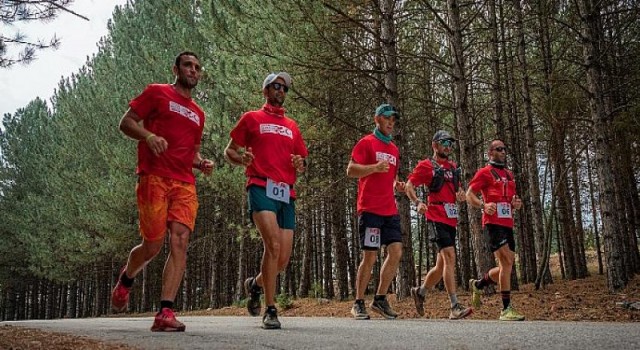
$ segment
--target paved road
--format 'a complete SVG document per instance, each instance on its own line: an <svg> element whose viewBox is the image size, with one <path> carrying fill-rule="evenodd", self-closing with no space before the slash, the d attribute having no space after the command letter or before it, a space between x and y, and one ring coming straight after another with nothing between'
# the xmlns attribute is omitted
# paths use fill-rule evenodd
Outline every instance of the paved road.
<svg viewBox="0 0 640 350"><path fill-rule="evenodd" d="M179 317L188 326L185 333L154 333L149 331L152 322L152 318L108 318L20 321L4 323L14 325L85 336L105 341L123 343L146 349L331 349L484 349L640 349L640 323L609 323L541 321L507 322L476 320L453 321L445 320L381 320L357 321L347 318L317 318L281 317L283 330L263 330L259 327L261 318L235 317Z"/></svg>

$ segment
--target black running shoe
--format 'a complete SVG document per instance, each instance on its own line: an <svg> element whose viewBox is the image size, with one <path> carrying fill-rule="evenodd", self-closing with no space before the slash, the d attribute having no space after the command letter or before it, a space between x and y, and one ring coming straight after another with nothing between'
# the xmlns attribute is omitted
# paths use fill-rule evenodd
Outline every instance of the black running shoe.
<svg viewBox="0 0 640 350"><path fill-rule="evenodd" d="M374 300L371 305L371 309L377 312L384 317L388 319L394 319L398 316L397 314L391 307L386 299L378 300Z"/></svg>
<svg viewBox="0 0 640 350"><path fill-rule="evenodd" d="M351 313L357 321L358 320L366 320L370 319L370 317L367 312L364 300L355 301L352 307L351 312Z"/></svg>
<svg viewBox="0 0 640 350"><path fill-rule="evenodd" d="M248 313L252 316L259 316L261 311L261 303L260 298L261 292L261 288L254 283L255 279L254 277L249 277L251 278L246 279L244 283L245 292L247 296L247 307Z"/></svg>
<svg viewBox="0 0 640 350"><path fill-rule="evenodd" d="M281 328L281 324L277 316L277 310L274 308L270 309L265 310L265 312L263 316L263 323L262 328L265 329L279 329Z"/></svg>

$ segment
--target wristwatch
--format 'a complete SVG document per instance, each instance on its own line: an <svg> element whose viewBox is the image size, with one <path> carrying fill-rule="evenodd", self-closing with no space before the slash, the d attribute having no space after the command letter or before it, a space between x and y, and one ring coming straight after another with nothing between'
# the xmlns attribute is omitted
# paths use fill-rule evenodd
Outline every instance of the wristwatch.
<svg viewBox="0 0 640 350"><path fill-rule="evenodd" d="M420 203L421 203L423 202L419 199L418 198L415 202L414 200L414 206L415 204L416 208L418 207Z"/></svg>

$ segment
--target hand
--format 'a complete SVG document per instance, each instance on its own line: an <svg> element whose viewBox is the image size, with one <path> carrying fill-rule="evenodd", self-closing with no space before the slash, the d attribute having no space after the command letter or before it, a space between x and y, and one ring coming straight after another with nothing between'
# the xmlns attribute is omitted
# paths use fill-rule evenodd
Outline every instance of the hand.
<svg viewBox="0 0 640 350"><path fill-rule="evenodd" d="M243 152L240 153L241 159L241 164L246 167L250 165L255 157L253 153L252 152L252 148L250 147L246 147Z"/></svg>
<svg viewBox="0 0 640 350"><path fill-rule="evenodd" d="M515 194L512 198L511 205L515 210L519 210L522 206L522 202L520 198L516 195Z"/></svg>
<svg viewBox="0 0 640 350"><path fill-rule="evenodd" d="M379 161L378 163L374 165L374 172L377 173L384 173L388 172L390 167L388 161Z"/></svg>
<svg viewBox="0 0 640 350"><path fill-rule="evenodd" d="M215 165L215 163L211 160L207 159L203 159L200 163L200 171L207 176L211 174Z"/></svg>
<svg viewBox="0 0 640 350"><path fill-rule="evenodd" d="M404 182L396 181L395 184L395 191L403 193L405 192L405 187L406 183Z"/></svg>
<svg viewBox="0 0 640 350"><path fill-rule="evenodd" d="M417 210L419 214L423 214L427 211L427 207L428 208L426 204L420 201L417 206Z"/></svg>
<svg viewBox="0 0 640 350"><path fill-rule="evenodd" d="M298 155L291 154L291 159L293 167L295 168L298 173L301 173L305 171L305 168L304 159L302 156Z"/></svg>
<svg viewBox="0 0 640 350"><path fill-rule="evenodd" d="M490 203L484 203L484 212L488 215L492 215L496 213L497 209L497 204L493 202L488 202Z"/></svg>
<svg viewBox="0 0 640 350"><path fill-rule="evenodd" d="M456 194L456 198L458 202L462 202L466 201L466 194L465 192L461 187Z"/></svg>
<svg viewBox="0 0 640 350"><path fill-rule="evenodd" d="M168 149L168 142L162 137L155 135L152 136L145 139L145 140L148 146L151 150L155 156L159 156L162 153Z"/></svg>

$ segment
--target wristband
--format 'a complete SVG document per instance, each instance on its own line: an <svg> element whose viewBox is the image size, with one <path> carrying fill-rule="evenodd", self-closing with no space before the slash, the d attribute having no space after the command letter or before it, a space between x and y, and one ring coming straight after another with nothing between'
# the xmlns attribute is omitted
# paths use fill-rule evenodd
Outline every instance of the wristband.
<svg viewBox="0 0 640 350"><path fill-rule="evenodd" d="M151 133L145 137L145 141L147 141L148 142L150 138L155 137L156 135L152 133Z"/></svg>
<svg viewBox="0 0 640 350"><path fill-rule="evenodd" d="M414 205L416 206L416 209L422 201L418 199L419 200L414 201Z"/></svg>

